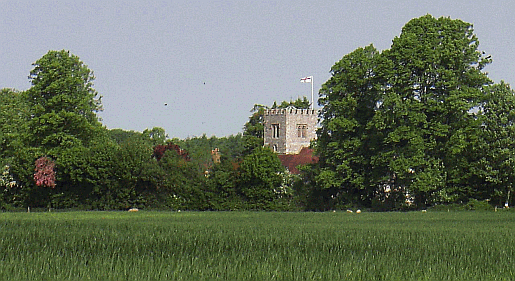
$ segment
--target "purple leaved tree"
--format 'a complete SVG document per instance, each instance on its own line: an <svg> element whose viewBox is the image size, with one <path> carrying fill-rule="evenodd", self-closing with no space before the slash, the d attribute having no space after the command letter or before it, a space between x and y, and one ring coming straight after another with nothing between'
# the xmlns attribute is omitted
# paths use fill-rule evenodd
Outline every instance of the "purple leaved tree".
<svg viewBox="0 0 515 281"><path fill-rule="evenodd" d="M54 161L47 157L41 157L36 160L35 165L34 179L37 186L49 187L53 188L56 186L55 181L55 173L54 169L55 165Z"/></svg>

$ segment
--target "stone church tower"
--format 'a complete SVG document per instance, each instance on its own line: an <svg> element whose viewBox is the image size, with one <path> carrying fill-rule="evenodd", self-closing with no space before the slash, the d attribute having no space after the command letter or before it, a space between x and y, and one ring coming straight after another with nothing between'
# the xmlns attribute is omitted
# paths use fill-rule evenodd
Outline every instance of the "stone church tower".
<svg viewBox="0 0 515 281"><path fill-rule="evenodd" d="M288 108L266 109L264 115L264 145L270 147L274 151L280 154L298 154L303 147L309 147L310 141L316 139L316 134L318 115L318 110L310 109L298 109L294 107L288 107Z"/></svg>

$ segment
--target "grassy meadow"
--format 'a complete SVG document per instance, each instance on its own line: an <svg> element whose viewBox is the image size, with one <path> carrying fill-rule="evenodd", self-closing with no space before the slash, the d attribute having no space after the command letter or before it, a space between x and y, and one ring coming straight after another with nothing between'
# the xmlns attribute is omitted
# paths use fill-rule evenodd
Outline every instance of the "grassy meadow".
<svg viewBox="0 0 515 281"><path fill-rule="evenodd" d="M515 280L515 212L487 212L471 211L467 212L349 213L343 212L309 213L253 212L162 212L140 211L136 212L55 212L33 213L0 213L0 280Z"/></svg>

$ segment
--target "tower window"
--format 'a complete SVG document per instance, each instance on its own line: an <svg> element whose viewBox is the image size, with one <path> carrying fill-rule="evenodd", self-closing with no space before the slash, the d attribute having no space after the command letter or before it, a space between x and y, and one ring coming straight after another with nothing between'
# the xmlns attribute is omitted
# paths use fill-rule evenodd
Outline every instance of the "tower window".
<svg viewBox="0 0 515 281"><path fill-rule="evenodd" d="M307 136L307 124L298 124L297 127L298 133L298 137L301 138L306 138Z"/></svg>
<svg viewBox="0 0 515 281"><path fill-rule="evenodd" d="M279 124L273 124L271 125L272 127L272 138L279 138L280 134L279 136Z"/></svg>

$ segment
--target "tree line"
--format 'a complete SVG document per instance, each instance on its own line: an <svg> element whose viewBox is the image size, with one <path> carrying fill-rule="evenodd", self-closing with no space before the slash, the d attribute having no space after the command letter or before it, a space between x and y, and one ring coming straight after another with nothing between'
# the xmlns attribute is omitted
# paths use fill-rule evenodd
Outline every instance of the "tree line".
<svg viewBox="0 0 515 281"><path fill-rule="evenodd" d="M154 128L139 132L105 128L96 114L102 109L101 98L93 87L94 73L76 56L66 51L50 51L34 63L29 78L32 87L22 92L7 88L1 89L0 102L1 187L0 208L8 210L28 207L94 209L154 208L159 209L224 210L258 209L263 210L322 210L358 207L379 210L397 210L425 208L439 204L462 204L477 200L500 206L512 204L515 151L514 112L515 94L505 82L494 83L483 69L493 60L479 49L479 42L470 23L444 17L437 18L428 15L409 21L387 50L379 51L372 45L361 47L346 55L331 68L331 78L322 85L318 102L321 108L318 139L312 143L320 162L300 167L301 175L290 174L281 164L276 154L263 145L263 113L267 106L256 105L241 134L221 138L204 136L185 139L169 139L162 128ZM309 108L309 101L305 98L270 106ZM221 152L220 161L213 161L214 147Z"/></svg>
<svg viewBox="0 0 515 281"><path fill-rule="evenodd" d="M34 68L30 73L31 88L22 92L7 88L1 89L0 102L0 133L2 177L0 183L1 187L0 208L7 210L25 208L64 208L104 210L136 208L211 210L264 209L286 210L292 207L292 195L284 192L283 181L287 176L278 158L273 152L252 140L250 134L239 134L221 138L204 136L185 139L168 139L165 130L157 127L139 132L105 128L96 115L102 108L101 98L93 87L94 76L91 70L76 56L65 50L49 52L33 64ZM212 154L213 147L223 151L220 163L213 161Z"/></svg>

